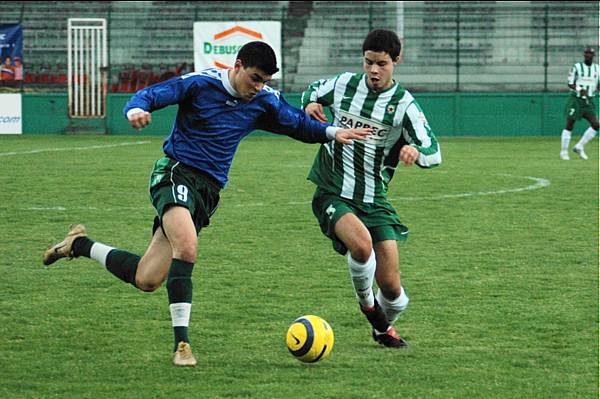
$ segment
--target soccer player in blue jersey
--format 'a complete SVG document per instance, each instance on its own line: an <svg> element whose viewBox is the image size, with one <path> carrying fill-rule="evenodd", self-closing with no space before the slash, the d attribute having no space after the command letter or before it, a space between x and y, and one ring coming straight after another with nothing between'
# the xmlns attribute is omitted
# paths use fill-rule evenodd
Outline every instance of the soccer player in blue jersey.
<svg viewBox="0 0 600 399"><path fill-rule="evenodd" d="M166 279L175 343L173 362L176 366L195 366L197 362L191 350L188 330L192 299L192 272L197 254L197 240L200 229L209 225L209 219L218 207L220 190L226 186L229 171L235 152L241 140L256 128L288 136L307 143L322 143L334 140L341 144L350 144L355 139L365 140L372 131L368 129L343 129L313 120L302 111L288 105L279 92L265 85L278 70L274 51L264 42L250 42L240 49L233 69L210 69L177 77L136 92L123 111L133 128L141 129L151 123L151 112L177 103L179 107L174 126L163 146L165 155L156 162L150 178L150 193L157 215L154 221L153 236L144 256L140 256L90 240L83 224L72 225L65 240L47 249L43 257L44 264L49 265L62 258L88 257L99 262L120 279L144 291L155 291Z"/></svg>

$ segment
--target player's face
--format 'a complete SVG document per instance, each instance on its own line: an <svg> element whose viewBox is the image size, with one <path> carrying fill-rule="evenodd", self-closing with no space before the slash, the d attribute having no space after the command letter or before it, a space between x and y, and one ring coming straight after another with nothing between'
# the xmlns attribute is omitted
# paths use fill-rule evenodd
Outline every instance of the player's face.
<svg viewBox="0 0 600 399"><path fill-rule="evenodd" d="M591 64L593 60L594 56L594 52L587 50L585 51L584 52L584 60L586 64Z"/></svg>
<svg viewBox="0 0 600 399"><path fill-rule="evenodd" d="M249 101L260 92L266 83L271 80L272 76L255 67L244 67L239 60L237 60L233 72L233 78L231 83L233 87L245 100Z"/></svg>
<svg viewBox="0 0 600 399"><path fill-rule="evenodd" d="M363 60L363 68L367 75L367 83L370 89L376 91L382 91L387 89L393 85L393 73L397 60L393 60L387 52L375 52L370 50L364 51Z"/></svg>

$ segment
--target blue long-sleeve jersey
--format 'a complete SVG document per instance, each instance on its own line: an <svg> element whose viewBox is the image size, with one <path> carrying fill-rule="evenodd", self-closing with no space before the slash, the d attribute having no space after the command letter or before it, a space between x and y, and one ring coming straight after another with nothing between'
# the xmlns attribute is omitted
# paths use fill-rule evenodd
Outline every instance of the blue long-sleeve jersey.
<svg viewBox="0 0 600 399"><path fill-rule="evenodd" d="M283 134L307 143L327 142L326 129L329 125L314 121L302 111L289 105L283 98L278 91L266 86L250 101L246 102L235 96L235 90L231 87L226 70L213 68L196 73L192 73L153 85L137 92L124 107L125 116L129 110L137 108L150 112L174 104L179 105L176 119L171 132L163 144L164 152L174 159L204 172L215 178L223 188L226 184L234 155L241 140L255 129L260 129L279 134Z"/></svg>

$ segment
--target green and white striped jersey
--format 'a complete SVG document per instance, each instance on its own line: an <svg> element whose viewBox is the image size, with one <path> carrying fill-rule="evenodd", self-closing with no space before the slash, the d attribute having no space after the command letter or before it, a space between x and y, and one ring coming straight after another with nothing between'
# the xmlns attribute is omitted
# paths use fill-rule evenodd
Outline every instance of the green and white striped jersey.
<svg viewBox="0 0 600 399"><path fill-rule="evenodd" d="M411 145L419 151L418 165L425 168L433 167L441 163L440 147L420 107L411 94L397 84L382 92L374 92L367 87L366 74L344 73L334 78L320 80L312 83L302 95L302 104L304 108L310 103L317 102L332 109L334 117L334 125L347 128L372 128L374 132L371 138L366 142L356 141L351 145L343 145L333 141L322 145L318 152L308 178L322 188L356 202L369 204L386 198L389 183L399 162L400 148L405 144Z"/></svg>
<svg viewBox="0 0 600 399"><path fill-rule="evenodd" d="M583 88L587 90L588 97L592 97L595 95L598 85L600 85L600 76L599 65L594 63L589 66L582 62L574 64L568 76L568 84L575 84L577 88ZM575 90L570 91L579 97L579 93Z"/></svg>

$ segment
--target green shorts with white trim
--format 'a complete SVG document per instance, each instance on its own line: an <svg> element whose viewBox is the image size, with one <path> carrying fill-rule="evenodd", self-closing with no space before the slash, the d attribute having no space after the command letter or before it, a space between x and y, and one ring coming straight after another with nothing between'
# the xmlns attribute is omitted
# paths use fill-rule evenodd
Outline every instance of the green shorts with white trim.
<svg viewBox="0 0 600 399"><path fill-rule="evenodd" d="M379 201L373 204L356 204L351 201L317 187L313 198L312 205L313 213L317 219L323 234L332 240L333 248L339 253L343 255L347 254L347 248L341 240L335 235L335 225L340 218L347 213L352 213L357 216L370 232L373 244L381 241L390 240L394 240L398 241L407 239L408 233L408 228L402 224L393 206L387 201Z"/></svg>

